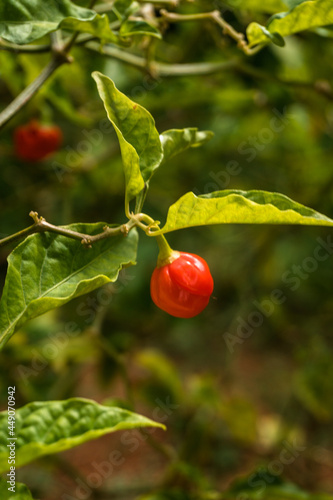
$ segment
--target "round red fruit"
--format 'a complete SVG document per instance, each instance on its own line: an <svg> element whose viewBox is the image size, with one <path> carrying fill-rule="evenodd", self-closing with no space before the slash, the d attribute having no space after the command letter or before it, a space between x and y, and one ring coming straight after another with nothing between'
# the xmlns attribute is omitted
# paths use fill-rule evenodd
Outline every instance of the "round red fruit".
<svg viewBox="0 0 333 500"><path fill-rule="evenodd" d="M171 261L159 267L156 267L152 275L150 287L152 300L161 309L173 316L183 318L190 318L200 314L208 304L214 286L213 279L206 261L197 255L183 252L174 252Z"/></svg>
<svg viewBox="0 0 333 500"><path fill-rule="evenodd" d="M42 160L59 149L62 142L63 137L61 129L55 125L43 125L34 120L27 124L16 128L14 135L14 146L16 155L21 159L27 161L38 161Z"/></svg>

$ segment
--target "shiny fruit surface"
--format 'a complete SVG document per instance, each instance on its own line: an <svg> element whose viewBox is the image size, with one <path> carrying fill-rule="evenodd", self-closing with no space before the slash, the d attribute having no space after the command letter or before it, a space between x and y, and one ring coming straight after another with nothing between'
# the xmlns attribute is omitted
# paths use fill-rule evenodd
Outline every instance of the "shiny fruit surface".
<svg viewBox="0 0 333 500"><path fill-rule="evenodd" d="M183 252L179 252L179 257L171 262L160 267L156 267L152 275L150 287L151 295L153 302L161 309L173 316L183 318L190 318L195 316L202 312L204 308L208 305L210 297L213 291L214 283L208 265L204 259L197 255Z"/></svg>

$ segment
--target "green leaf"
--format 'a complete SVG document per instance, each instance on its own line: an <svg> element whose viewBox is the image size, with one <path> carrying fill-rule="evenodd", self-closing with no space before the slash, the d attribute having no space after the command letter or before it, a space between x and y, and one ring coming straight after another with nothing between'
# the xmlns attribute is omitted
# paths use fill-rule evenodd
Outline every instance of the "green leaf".
<svg viewBox="0 0 333 500"><path fill-rule="evenodd" d="M235 4L234 0L230 0L226 3L233 8L246 9L257 12L271 13L282 12L285 8L284 2L281 0L264 0L266 1L258 0L243 0L236 5Z"/></svg>
<svg viewBox="0 0 333 500"><path fill-rule="evenodd" d="M112 80L98 72L94 72L92 75L96 82L100 96L103 101L109 119L113 125L116 131L120 145L125 175L126 187L126 198L129 201L139 194L142 189L162 160L163 154L158 132L155 127L154 119L146 109L130 100L127 96L120 92L115 86Z"/></svg>
<svg viewBox="0 0 333 500"><path fill-rule="evenodd" d="M15 482L14 491L8 489L11 485L7 483L7 480L10 480L10 478L6 479L0 477L0 496L1 500L33 500L32 494L25 485L21 483Z"/></svg>
<svg viewBox="0 0 333 500"><path fill-rule="evenodd" d="M139 8L140 8L140 5L134 0L116 0L112 5L112 11L111 11L119 21L123 21L125 20Z"/></svg>
<svg viewBox="0 0 333 500"><path fill-rule="evenodd" d="M130 19L123 22L121 26L119 32L120 37L123 38L134 36L138 36L146 35L155 37L161 40L162 36L156 27L141 19Z"/></svg>
<svg viewBox="0 0 333 500"><path fill-rule="evenodd" d="M69 30L73 30L92 34L106 42L118 43L118 36L112 32L109 26L109 21L107 15L100 15L92 10L80 7L68 0L51 0L47 2L40 0L7 0L0 3L0 37L13 43L22 44L26 44L38 39L49 33L61 28Z"/></svg>
<svg viewBox="0 0 333 500"><path fill-rule="evenodd" d="M169 208L166 224L153 234L160 234L184 228L196 226L218 224L288 224L324 226L333 226L333 220L311 209L300 204L281 194L262 191L255 191L226 190L198 196L191 192L187 193Z"/></svg>
<svg viewBox="0 0 333 500"><path fill-rule="evenodd" d="M16 466L20 467L42 456L60 452L74 447L88 441L119 430L147 427L158 427L164 429L164 426L145 417L129 411L115 407L103 406L91 400L80 398L73 398L63 401L32 402L16 410L15 431L15 444ZM8 470L8 435L8 415L6 411L0 413L0 474Z"/></svg>
<svg viewBox="0 0 333 500"><path fill-rule="evenodd" d="M4 345L15 331L27 320L36 317L69 301L74 298L93 290L108 282L116 280L120 271L123 267L135 264L137 245L137 234L135 230L129 233L127 237L117 236L98 241L89 249L85 248L79 240L75 240L68 237L49 232L30 236L14 249L8 259L8 270L0 306L0 348ZM93 235L103 231L104 223L95 224L74 224L65 227L81 233Z"/></svg>
<svg viewBox="0 0 333 500"><path fill-rule="evenodd" d="M196 128L186 128L184 129L173 129L163 132L160 136L160 140L162 144L163 150L163 163L171 158L176 155L186 150L191 147L198 147L209 141L213 136L213 132L209 131L200 131Z"/></svg>
<svg viewBox="0 0 333 500"><path fill-rule="evenodd" d="M250 42L250 45L265 44L271 42L281 47L285 45L283 38L277 33L270 33L267 28L257 23L251 23L247 29L247 36ZM253 39L258 41L256 42L252 42Z"/></svg>
<svg viewBox="0 0 333 500"><path fill-rule="evenodd" d="M267 44L271 42L271 38L270 38L268 29L261 25L255 22L251 22L247 27L246 31L246 35L248 40L249 46L253 47L253 46L261 44Z"/></svg>
<svg viewBox="0 0 333 500"><path fill-rule="evenodd" d="M287 13L279 14L273 17L266 28L256 23L251 23L247 28L247 36L250 46L268 43L273 40L272 37L284 37L302 31L322 26L326 26L333 23L333 4L331 0L313 0L309 1L305 1L297 5Z"/></svg>

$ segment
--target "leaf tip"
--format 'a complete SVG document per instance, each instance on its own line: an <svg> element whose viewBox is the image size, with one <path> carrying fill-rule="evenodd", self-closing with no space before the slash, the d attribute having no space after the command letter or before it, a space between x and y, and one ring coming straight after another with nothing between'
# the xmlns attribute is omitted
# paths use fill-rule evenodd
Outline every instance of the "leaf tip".
<svg viewBox="0 0 333 500"><path fill-rule="evenodd" d="M97 71L93 71L91 74L92 78L96 80L102 76L103 76L101 72Z"/></svg>

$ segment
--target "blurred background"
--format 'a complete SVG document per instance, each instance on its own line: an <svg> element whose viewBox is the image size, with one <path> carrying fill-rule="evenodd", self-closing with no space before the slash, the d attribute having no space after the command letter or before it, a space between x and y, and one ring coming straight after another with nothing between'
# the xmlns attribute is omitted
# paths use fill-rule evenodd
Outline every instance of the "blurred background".
<svg viewBox="0 0 333 500"><path fill-rule="evenodd" d="M17 471L17 479L27 484L37 498L52 500L79 498L215 498L236 480L244 480L249 492L232 498L265 498L265 487L288 481L309 492L333 493L333 328L331 229L306 227L233 225L190 229L168 235L172 248L201 255L209 263L215 284L213 298L203 314L190 320L174 319L156 308L150 298L149 283L158 253L156 242L141 234L136 266L123 271L119 281L106 291L109 299L103 301L100 289L26 324L11 340L0 356L0 398L4 408L8 385L16 385L18 407L32 400L47 400L81 396L131 409L167 424L167 431L127 436L117 433L55 456L47 457ZM199 194L224 189L277 191L333 218L333 105L329 90L332 79L333 39L330 30L309 32L287 38L285 48L271 45L249 59L209 21L165 25L164 40L149 45L144 38L136 41L130 51L141 56L151 49L154 59L169 64L234 61L234 66L208 75L172 76L146 75L137 68L83 47L73 48L74 64L63 66L28 105L3 130L0 145L0 232L2 237L30 225L29 211L34 210L54 224L63 225L75 222L124 222L124 180L116 133L103 129L105 112L90 73L97 69L113 79L120 90L150 111L160 132L173 128L196 127L214 132L214 138L202 147L188 150L158 170L153 178L144 211L163 223L169 206L189 190ZM59 125L64 133L63 147L55 155L37 163L22 162L14 155L13 130L34 118ZM16 54L0 51L0 101L3 108L39 73L48 60L49 54ZM241 3L220 4L206 0L183 5L177 11L185 13L222 9L225 18L242 33L252 20L265 24L271 8L242 9ZM121 450L125 461L107 471L99 467L112 450ZM7 257L12 247L0 250L1 285L5 278ZM76 335L65 336L66 325L74 323Z"/></svg>

